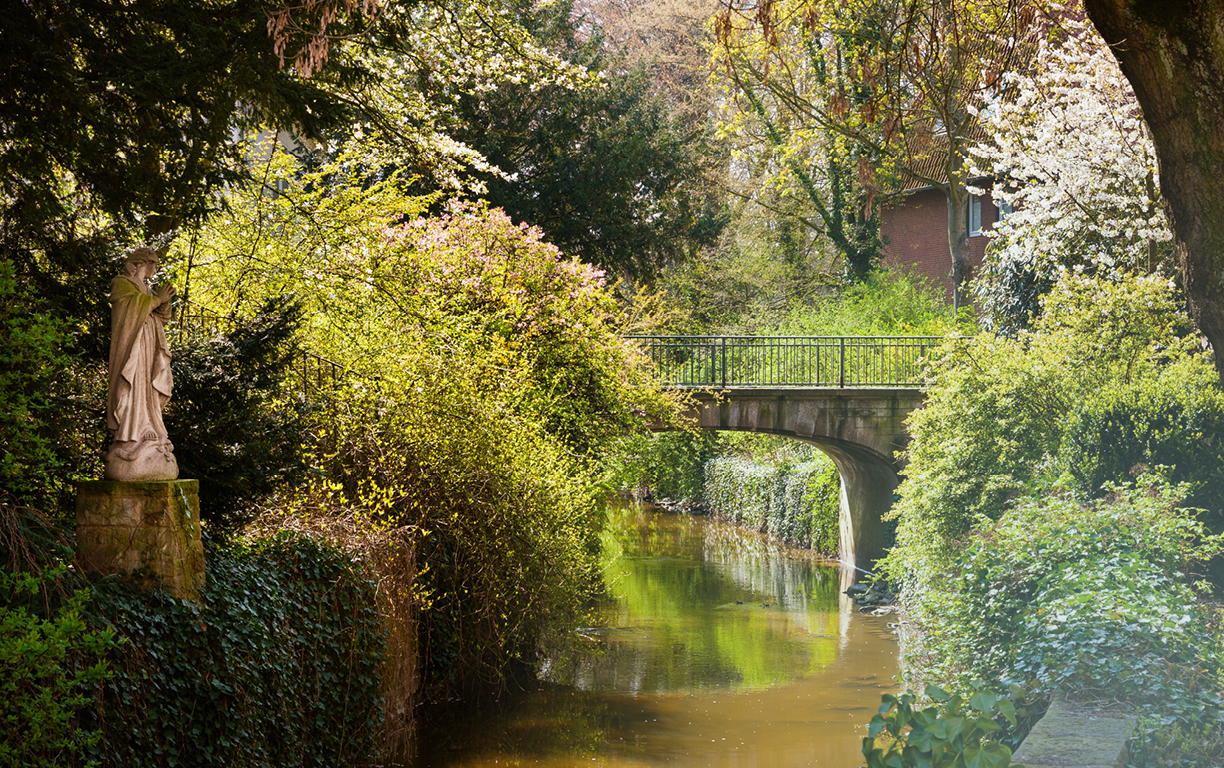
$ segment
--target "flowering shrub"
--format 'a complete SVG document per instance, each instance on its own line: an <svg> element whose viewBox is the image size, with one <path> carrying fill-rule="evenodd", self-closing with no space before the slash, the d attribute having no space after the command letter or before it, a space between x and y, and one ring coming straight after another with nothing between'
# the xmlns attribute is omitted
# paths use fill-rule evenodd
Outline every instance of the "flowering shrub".
<svg viewBox="0 0 1224 768"><path fill-rule="evenodd" d="M632 392L632 383L647 383L644 376L633 374L636 353L617 335L618 307L605 285L603 271L566 256L545 241L539 229L513 224L503 212L469 204L453 204L444 216L418 219L388 230L379 268L385 275L384 296L399 306L416 306L416 313L451 345L518 373L518 406L573 448L582 453L624 432L637 420L632 411L642 393Z"/></svg>
<svg viewBox="0 0 1224 768"><path fill-rule="evenodd" d="M1171 233L1161 207L1154 149L1134 95L1107 45L1087 22L1066 21L1064 38L1040 42L1032 75L1006 74L1012 90L981 115L981 124L990 139L973 148L974 174L996 178L992 193L995 199L1013 208L988 236L995 237L977 287L987 318L1013 331L1036 306L1036 297L1069 268L1115 279L1132 270L1150 271L1169 266Z"/></svg>
<svg viewBox="0 0 1224 768"><path fill-rule="evenodd" d="M411 197L396 175L369 177L360 157L344 156L313 172L278 154L268 166L278 192L237 196L226 214L211 221L197 244L193 293L211 306L252 314L270 298L291 293L302 305L301 345L343 365L348 373L316 406L308 483L283 490L273 507L296 518L340 517L368 530L399 530L414 546L419 570L398 580L413 583L425 697L447 699L501 685L512 661L530 662L539 633L548 624L576 617L596 581L593 558L604 488L598 459L615 437L674 419L671 401L651 383L640 356L618 338L619 309L599 271L559 252L538 230L514 224L504 213L479 204L453 203L436 216L423 216L428 200Z"/></svg>

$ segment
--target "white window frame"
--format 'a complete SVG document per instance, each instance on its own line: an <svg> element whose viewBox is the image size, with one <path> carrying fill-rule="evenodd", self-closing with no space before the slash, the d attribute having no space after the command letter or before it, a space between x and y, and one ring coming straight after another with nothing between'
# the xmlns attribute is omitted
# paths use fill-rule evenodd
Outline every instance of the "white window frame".
<svg viewBox="0 0 1224 768"><path fill-rule="evenodd" d="M974 194L970 194L967 201L967 225L969 237L977 237L982 235L982 200L981 196Z"/></svg>

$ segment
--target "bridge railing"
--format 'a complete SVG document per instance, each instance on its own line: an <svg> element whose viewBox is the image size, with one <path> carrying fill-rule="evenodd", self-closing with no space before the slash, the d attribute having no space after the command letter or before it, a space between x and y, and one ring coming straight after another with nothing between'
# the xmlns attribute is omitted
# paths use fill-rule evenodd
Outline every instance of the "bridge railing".
<svg viewBox="0 0 1224 768"><path fill-rule="evenodd" d="M921 387L924 361L928 353L941 343L942 337L788 336L784 337L723 336L628 336L649 356L659 376L676 387L705 388L753 387L770 388L807 387Z"/></svg>
<svg viewBox="0 0 1224 768"><path fill-rule="evenodd" d="M298 349L287 376L287 384L292 392L300 392L306 402L318 397L320 393L335 387L346 376L346 370L342 365L304 349ZM167 335L180 344L194 338L206 338L230 331L234 326L233 319L190 301L180 300L176 302L174 318L166 330Z"/></svg>

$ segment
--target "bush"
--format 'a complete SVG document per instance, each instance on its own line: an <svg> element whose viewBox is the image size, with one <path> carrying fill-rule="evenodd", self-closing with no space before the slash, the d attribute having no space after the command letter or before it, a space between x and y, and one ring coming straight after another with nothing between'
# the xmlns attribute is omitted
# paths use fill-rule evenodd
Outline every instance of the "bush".
<svg viewBox="0 0 1224 768"><path fill-rule="evenodd" d="M102 734L77 726L77 713L91 702L91 691L110 675L105 655L116 647L114 632L110 627L91 632L81 615L91 593L86 589L75 590L55 608L38 600L40 591L45 596L48 585L65 575L63 565L40 573L12 573L0 567L0 691L0 766L57 766L77 762L82 752L93 748Z"/></svg>
<svg viewBox="0 0 1224 768"><path fill-rule="evenodd" d="M71 361L62 350L68 336L68 325L48 313L37 296L18 281L12 261L0 258L0 394L0 486L0 500L54 512L57 505L56 489L66 484L61 476L65 463L62 447L57 444L54 412L59 405L55 396L56 381L64 377Z"/></svg>
<svg viewBox="0 0 1224 768"><path fill-rule="evenodd" d="M1149 475L1133 486L1112 490L1107 497L1083 506L1069 494L1023 499L996 524L969 536L949 571L923 593L910 593L912 615L924 632L913 658L919 675L965 687L980 678L1024 682L1038 691L1078 691L1145 704L1168 721L1207 722L1220 711L1220 676L1224 671L1224 657L1211 652L1214 643L1184 577L1190 564L1217 554L1222 540L1207 535L1192 513L1179 507L1186 491Z"/></svg>
<svg viewBox="0 0 1224 768"><path fill-rule="evenodd" d="M1200 354L1189 322L1169 283L1154 277L1101 281L1065 275L1047 296L1032 329L1007 338L986 335L948 342L935 356L927 406L910 417L911 441L899 505L898 543L884 561L890 577L903 584L902 598L919 630L907 651L909 674L963 690L980 679L1029 682L1040 691L1077 691L1141 704L1159 727L1145 735L1139 753L1171 760L1193 740L1185 734L1210 734L1222 710L1224 654L1189 583L1201 562L1217 556L1221 545L1186 506L1188 493L1198 502L1216 504L1220 487L1219 427L1222 398L1209 360ZM1150 468L1190 483L1175 487L1156 475L1131 478Z"/></svg>
<svg viewBox="0 0 1224 768"><path fill-rule="evenodd" d="M1057 456L1073 412L1100 397L1099 393L1145 385L1179 365L1193 366L1188 322L1169 283L1155 278L1130 278L1114 284L1067 276L1045 299L1045 310L1033 329L1010 339L982 333L969 339L951 338L933 354L929 370L931 381L924 407L912 413L907 422L911 437L899 500L890 515L898 519L898 542L884 562L891 579L918 589L948 566L961 538L974 528L984 529L1003 514L1009 502L1057 479Z"/></svg>
<svg viewBox="0 0 1224 768"><path fill-rule="evenodd" d="M574 619L598 582L594 559L604 491L596 466L605 448L627 432L673 421L674 402L651 383L641 355L616 332L622 313L599 271L561 253L538 230L514 224L503 212L478 204L448 204L438 216L421 215L436 199L413 198L398 174L367 176L371 160L351 144L317 167L306 168L278 150L267 171L283 193L272 198L255 189L233 196L226 212L210 219L198 240L193 292L211 302L250 314L277 295L294 295L302 301L301 339L313 352L345 363L349 374L321 406L309 458L310 480L267 506L304 518L338 517L370 530L403 529L412 534L419 568L415 591L425 698L455 698L501 687L515 666L534 662L535 640L546 624Z"/></svg>
<svg viewBox="0 0 1224 768"><path fill-rule="evenodd" d="M763 333L782 335L898 335L939 336L952 333L971 333L974 329L971 309L965 308L956 316L946 301L943 288L928 279L899 270L873 272L866 280L844 288L836 296L823 296L811 303L797 308L775 329Z"/></svg>
<svg viewBox="0 0 1224 768"><path fill-rule="evenodd" d="M605 468L610 480L616 488L643 492L656 499L670 499L683 502L693 507L704 507L703 489L705 480L704 465L718 450L719 439L714 433L706 431L697 432L677 431L671 432L627 435L608 451L605 461Z"/></svg>
<svg viewBox="0 0 1224 768"><path fill-rule="evenodd" d="M455 358L440 362L428 354L402 373L418 386L408 389L389 384L385 389L364 392L354 387L339 391L322 423L327 425L313 462L321 473L298 496L282 500L284 509L305 509L317 514L350 516L366 527L413 528L419 572L415 588L420 605L418 629L426 699L476 695L502 686L516 663L533 664L536 642L542 629L577 618L598 580L595 564L597 530L601 521L600 488L582 466L540 428L521 419L507 406L485 395L476 381L482 369Z"/></svg>
<svg viewBox="0 0 1224 768"><path fill-rule="evenodd" d="M1198 357L1182 360L1160 372L1157 377L1128 386L1117 386L1087 401L1074 413L1067 428L1058 458L1074 481L1077 491L1087 499L1101 495L1107 483L1120 484L1147 468L1164 467L1162 471L1173 483L1187 483L1193 489L1186 503L1209 510L1218 522L1224 511L1224 394L1220 391L1218 375L1207 358Z"/></svg>
<svg viewBox="0 0 1224 768"><path fill-rule="evenodd" d="M879 712L871 719L862 749L868 768L1006 768L1011 764L1012 748L998 739L1007 728L1015 729L1025 713L1010 698L984 690L976 691L966 697L950 694L935 686L927 686L925 696L935 704L918 710L918 698L911 691L899 696L884 694ZM881 735L887 736L883 747L876 742Z"/></svg>
<svg viewBox="0 0 1224 768"><path fill-rule="evenodd" d="M95 584L90 619L111 628L121 641L107 657L113 672L93 706L82 713L82 725L100 733L101 739L84 750L85 756L107 766L332 766L364 762L377 756L382 717L379 677L384 637L371 582L352 560L338 550L306 538L283 536L269 540L207 548L208 578L199 605L158 592L146 594L121 577L108 577Z"/></svg>

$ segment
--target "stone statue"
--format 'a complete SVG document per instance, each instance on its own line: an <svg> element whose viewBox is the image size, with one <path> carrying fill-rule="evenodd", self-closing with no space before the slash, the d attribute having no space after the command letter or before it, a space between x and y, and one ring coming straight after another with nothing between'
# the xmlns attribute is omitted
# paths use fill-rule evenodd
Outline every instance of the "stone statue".
<svg viewBox="0 0 1224 768"><path fill-rule="evenodd" d="M109 357L109 374L106 425L114 440L104 455L105 479L131 481L176 480L179 469L162 418L162 410L172 393L171 358L164 331L164 323L169 320L174 289L166 284L152 291L148 282L158 269L159 257L155 250L143 247L134 249L127 257L124 274L114 278L111 284L112 334Z"/></svg>

